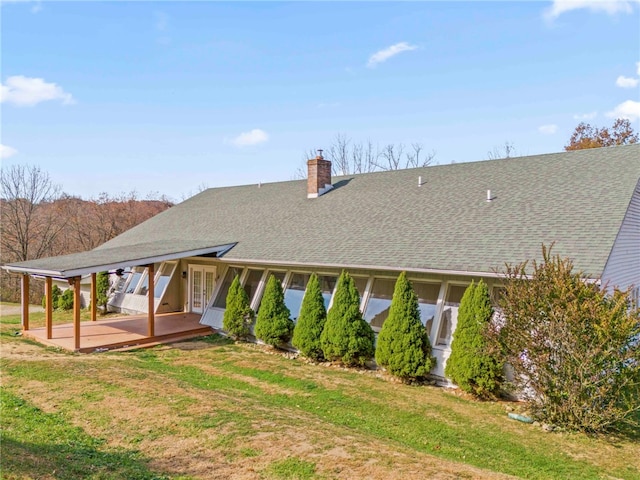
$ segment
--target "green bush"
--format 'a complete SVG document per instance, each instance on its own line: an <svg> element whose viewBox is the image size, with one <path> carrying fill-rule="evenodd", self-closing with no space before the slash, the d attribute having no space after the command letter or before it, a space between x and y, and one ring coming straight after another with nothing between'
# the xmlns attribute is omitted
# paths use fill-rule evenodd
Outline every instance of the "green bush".
<svg viewBox="0 0 640 480"><path fill-rule="evenodd" d="M98 272L96 276L96 305L103 310L105 314L107 310L108 296L108 292L110 287L109 276L108 272Z"/></svg>
<svg viewBox="0 0 640 480"><path fill-rule="evenodd" d="M251 327L254 317L254 313L250 306L249 298L245 290L240 283L239 276L236 275L229 289L226 299L226 308L223 319L223 327L229 335L237 339L245 339L251 334Z"/></svg>
<svg viewBox="0 0 640 480"><path fill-rule="evenodd" d="M319 361L324 360L320 339L326 320L326 309L324 305L324 300L317 275L314 273L310 277L303 300L299 316L293 333L292 344L306 357Z"/></svg>
<svg viewBox="0 0 640 480"><path fill-rule="evenodd" d="M499 304L502 310L502 318L491 337L501 349L502 355L514 370L514 382L524 397L533 416L539 420L573 430L597 432L627 428L638 430L640 415L640 309L631 305L629 291L608 293L605 287L584 280L585 276L582 272L574 273L571 260L552 257L549 249L543 247L543 263L532 262L532 268L528 268L527 263L507 267L505 290Z"/></svg>
<svg viewBox="0 0 640 480"><path fill-rule="evenodd" d="M58 308L58 303L60 295L61 297L62 292L60 288L56 285L52 285L52 308L54 309ZM46 296L43 296L42 301L42 307L46 309Z"/></svg>
<svg viewBox="0 0 640 480"><path fill-rule="evenodd" d="M359 310L360 298L354 282L347 272L343 271L338 281L332 307L327 314L327 319L321 337L321 344L324 357L331 361L340 361L347 366L363 365L374 356L374 333L370 326L363 318Z"/></svg>
<svg viewBox="0 0 640 480"><path fill-rule="evenodd" d="M74 292L72 288L69 288L62 293L58 298L57 307L62 310L71 310L74 305Z"/></svg>
<svg viewBox="0 0 640 480"><path fill-rule="evenodd" d="M255 327L255 336L267 344L274 346L279 346L286 343L290 340L294 328L294 324L290 317L290 312L284 302L284 294L280 283L275 276L271 275L267 283L258 314Z"/></svg>
<svg viewBox="0 0 640 480"><path fill-rule="evenodd" d="M487 343L486 336L494 311L492 307L488 287L481 279L478 284L472 283L466 290L461 300L458 312L457 325L451 346L451 354L446 364L445 375L449 378L464 391L483 398L495 396L499 391L502 381L503 362L496 355L489 353Z"/></svg>
<svg viewBox="0 0 640 480"><path fill-rule="evenodd" d="M426 377L435 363L435 358L431 358L431 345L426 331L420 319L420 314L417 297L410 282L407 280L405 272L402 272L396 282L389 313L378 336L375 356L377 364L386 368L393 375L405 380L417 379Z"/></svg>

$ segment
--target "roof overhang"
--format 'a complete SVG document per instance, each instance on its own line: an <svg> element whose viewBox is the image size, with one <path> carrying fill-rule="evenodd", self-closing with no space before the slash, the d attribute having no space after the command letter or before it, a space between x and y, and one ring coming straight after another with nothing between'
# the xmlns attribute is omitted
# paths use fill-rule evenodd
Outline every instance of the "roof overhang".
<svg viewBox="0 0 640 480"><path fill-rule="evenodd" d="M237 243L229 243L218 245L209 245L192 242L179 242L167 245L166 242L148 242L150 243L110 248L98 248L90 251L67 255L45 258L23 262L3 265L3 269L12 272L33 275L61 278L70 278L97 272L144 265L195 256L210 256L221 257Z"/></svg>

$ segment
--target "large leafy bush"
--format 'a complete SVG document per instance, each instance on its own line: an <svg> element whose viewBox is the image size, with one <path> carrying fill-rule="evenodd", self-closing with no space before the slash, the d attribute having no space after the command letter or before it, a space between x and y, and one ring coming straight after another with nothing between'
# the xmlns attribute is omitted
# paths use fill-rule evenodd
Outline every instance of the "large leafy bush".
<svg viewBox="0 0 640 480"><path fill-rule="evenodd" d="M637 429L640 409L640 310L630 302L628 292L615 291L610 293L596 283L585 281L583 273L574 273L572 261L551 255L551 251L543 246L543 263L532 262L532 269L527 270L527 263L507 267L505 292L500 302L503 319L491 336L514 371L514 382L527 402L533 415L540 420L575 430L599 432L630 426Z"/></svg>

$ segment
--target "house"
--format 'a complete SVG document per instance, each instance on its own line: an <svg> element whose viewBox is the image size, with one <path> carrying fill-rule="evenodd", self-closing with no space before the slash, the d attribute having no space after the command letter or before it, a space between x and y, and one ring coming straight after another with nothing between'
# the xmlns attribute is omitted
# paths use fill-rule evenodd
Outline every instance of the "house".
<svg viewBox="0 0 640 480"><path fill-rule="evenodd" d="M233 278L238 274L256 310L267 278L272 274L283 283L287 305L296 318L311 271L319 274L326 303L329 307L338 275L344 268L351 273L361 294L363 316L377 332L387 316L395 281L400 271L406 271L418 295L421 315L438 361L433 374L442 378L456 326L458 304L468 283L482 278L494 292L499 292L503 265L541 257L541 244L554 244L553 253L571 258L585 277L619 288L640 287L640 144L580 151L372 173L331 177L331 164L320 156L308 162L309 176L305 180L209 189L137 226L92 251L7 265L2 268L23 274L28 288L28 274L72 280L103 270L120 274L109 308L128 313L146 313L149 317L149 336L153 334L153 315L168 312L191 312L201 316L200 323L221 329L227 291ZM80 326L76 333L79 346Z"/></svg>

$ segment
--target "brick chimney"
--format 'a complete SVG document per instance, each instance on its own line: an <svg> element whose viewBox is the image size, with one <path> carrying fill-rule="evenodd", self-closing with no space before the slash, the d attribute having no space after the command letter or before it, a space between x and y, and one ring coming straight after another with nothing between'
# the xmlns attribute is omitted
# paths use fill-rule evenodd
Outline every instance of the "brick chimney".
<svg viewBox="0 0 640 480"><path fill-rule="evenodd" d="M329 160L325 160L322 155L322 150L318 150L318 156L307 161L308 169L307 198L317 198L333 188L331 184L331 163Z"/></svg>

